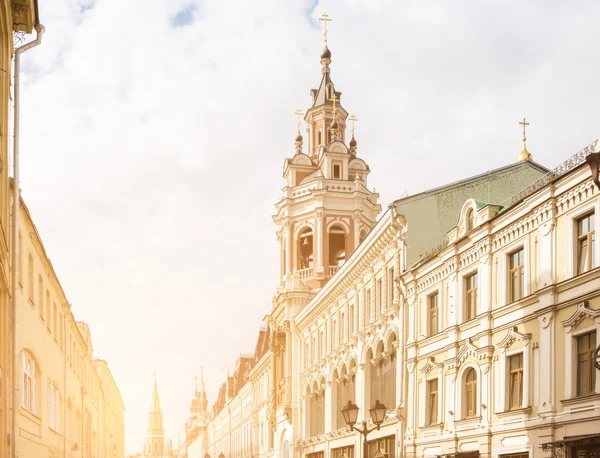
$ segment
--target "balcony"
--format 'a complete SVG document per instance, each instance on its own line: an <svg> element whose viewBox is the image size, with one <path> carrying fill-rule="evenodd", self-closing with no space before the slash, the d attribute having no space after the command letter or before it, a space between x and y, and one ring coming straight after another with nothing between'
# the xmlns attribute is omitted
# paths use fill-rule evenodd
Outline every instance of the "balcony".
<svg viewBox="0 0 600 458"><path fill-rule="evenodd" d="M307 279L313 276L313 268L311 267L307 267L309 268L300 269L298 272L301 280Z"/></svg>

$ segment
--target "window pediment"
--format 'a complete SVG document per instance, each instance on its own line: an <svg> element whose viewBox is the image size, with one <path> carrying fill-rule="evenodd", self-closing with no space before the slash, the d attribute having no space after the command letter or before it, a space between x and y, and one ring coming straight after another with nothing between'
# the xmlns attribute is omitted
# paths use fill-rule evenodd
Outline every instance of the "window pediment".
<svg viewBox="0 0 600 458"><path fill-rule="evenodd" d="M567 334L574 330L581 321L585 318L590 318L594 320L597 324L600 324L600 309L598 310L592 309L588 307L587 300L577 304L577 309L573 315L569 319L562 321L564 327Z"/></svg>
<svg viewBox="0 0 600 458"><path fill-rule="evenodd" d="M502 348L502 351L505 352L512 346L515 341L519 341L523 343L523 346L527 346L531 337L530 333L525 334L518 332L518 327L514 326L508 330L507 335L503 339L498 345L499 348Z"/></svg>
<svg viewBox="0 0 600 458"><path fill-rule="evenodd" d="M427 362L420 370L422 374L426 375L430 373L431 371L436 370L438 374L442 374L441 373L443 369L443 363L437 363L434 358L435 357L429 357L428 359L427 357Z"/></svg>

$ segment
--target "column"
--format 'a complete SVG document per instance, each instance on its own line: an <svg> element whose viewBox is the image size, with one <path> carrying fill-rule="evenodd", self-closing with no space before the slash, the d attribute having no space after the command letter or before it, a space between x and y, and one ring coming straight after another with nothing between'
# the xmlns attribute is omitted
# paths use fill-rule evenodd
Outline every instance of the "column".
<svg viewBox="0 0 600 458"><path fill-rule="evenodd" d="M286 408L291 407L292 403L292 372L293 374L292 366L293 362L292 357L292 338L293 338L291 330L290 321L285 321L284 326L286 339L285 346L285 355L286 361L284 366L285 368L285 391L286 397L285 402Z"/></svg>
<svg viewBox="0 0 600 458"><path fill-rule="evenodd" d="M317 242L316 247L316 266L315 273L323 275L325 270L324 269L324 212L322 208L316 209L317 229L315 233Z"/></svg>
<svg viewBox="0 0 600 458"><path fill-rule="evenodd" d="M286 252L285 261L285 275L291 274L292 270L292 255L293 257L292 248L292 236L291 225L290 221L285 221L284 225L285 229L285 248Z"/></svg>
<svg viewBox="0 0 600 458"><path fill-rule="evenodd" d="M354 241L353 251L357 249L360 243L360 225L361 215L360 213L356 213L352 216L353 222Z"/></svg>

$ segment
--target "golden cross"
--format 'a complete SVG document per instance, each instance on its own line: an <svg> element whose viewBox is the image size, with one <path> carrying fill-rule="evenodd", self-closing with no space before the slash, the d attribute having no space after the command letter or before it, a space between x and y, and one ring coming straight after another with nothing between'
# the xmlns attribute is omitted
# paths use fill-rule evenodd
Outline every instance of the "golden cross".
<svg viewBox="0 0 600 458"><path fill-rule="evenodd" d="M526 139L526 128L529 124L529 121L528 123L524 117L522 122L518 123L523 126L523 141L527 140Z"/></svg>
<svg viewBox="0 0 600 458"><path fill-rule="evenodd" d="M351 120L352 124L351 133L352 131L352 137L354 137L355 127L355 122L359 120L358 119L353 113L349 118Z"/></svg>
<svg viewBox="0 0 600 458"><path fill-rule="evenodd" d="M305 114L300 110L302 109L298 109L293 113L298 116L297 127L298 134L300 134L300 128L301 120L301 116Z"/></svg>
<svg viewBox="0 0 600 458"><path fill-rule="evenodd" d="M337 110L336 109L336 102L340 100L338 99L337 98L335 93L335 91L333 95L330 99L333 103L333 116L335 116Z"/></svg>
<svg viewBox="0 0 600 458"><path fill-rule="evenodd" d="M328 30L327 27L327 22L331 22L332 20L332 18L331 20L325 11L320 19L319 17L319 20L324 22L324 33L323 33L325 45L327 45L328 40L327 39Z"/></svg>

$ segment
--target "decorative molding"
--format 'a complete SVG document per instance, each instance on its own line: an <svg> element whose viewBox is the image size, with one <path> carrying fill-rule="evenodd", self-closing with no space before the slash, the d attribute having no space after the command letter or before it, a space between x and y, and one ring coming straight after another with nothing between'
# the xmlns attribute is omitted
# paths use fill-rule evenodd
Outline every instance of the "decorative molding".
<svg viewBox="0 0 600 458"><path fill-rule="evenodd" d="M518 326L513 326L508 330L507 334L502 341L498 343L498 347L503 349L503 352L506 352L515 341L518 340L522 342L524 346L527 346L531 337L531 333L527 333L525 334L518 332Z"/></svg>
<svg viewBox="0 0 600 458"><path fill-rule="evenodd" d="M586 300L582 302L577 304L577 309L573 315L568 319L561 322L565 328L566 333L569 334L579 323L579 322L585 318L590 318L594 319L597 324L600 324L600 310L595 310L588 307Z"/></svg>

